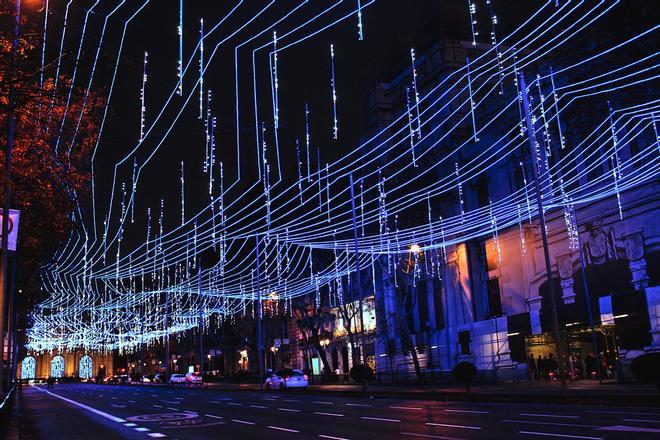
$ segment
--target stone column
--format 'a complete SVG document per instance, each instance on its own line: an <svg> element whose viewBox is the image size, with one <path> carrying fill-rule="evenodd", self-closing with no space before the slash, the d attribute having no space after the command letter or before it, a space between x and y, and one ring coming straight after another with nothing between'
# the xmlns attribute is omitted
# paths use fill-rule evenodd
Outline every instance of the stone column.
<svg viewBox="0 0 660 440"><path fill-rule="evenodd" d="M556 256L558 272L561 280L560 283L562 291L562 299L565 304L571 304L575 302L575 294L573 288L574 281L573 280L573 266L571 253L567 252Z"/></svg>
<svg viewBox="0 0 660 440"><path fill-rule="evenodd" d="M636 290L641 290L647 286L649 278L646 271L646 262L644 258L644 245L642 233L642 228L622 235L626 254L629 261L629 266L632 273L632 282Z"/></svg>

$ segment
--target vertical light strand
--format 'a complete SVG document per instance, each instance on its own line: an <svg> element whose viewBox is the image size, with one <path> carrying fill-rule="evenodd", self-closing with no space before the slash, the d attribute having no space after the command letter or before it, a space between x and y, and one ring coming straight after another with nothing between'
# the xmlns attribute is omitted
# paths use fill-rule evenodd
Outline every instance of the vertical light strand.
<svg viewBox="0 0 660 440"><path fill-rule="evenodd" d="M471 80L470 63L470 59L466 57L467 76L468 84L468 88L470 107L472 123L473 131L473 137L475 142L478 142L476 121L475 114L475 102L473 98L472 84Z"/></svg>
<svg viewBox="0 0 660 440"><path fill-rule="evenodd" d="M316 145L317 161L317 180L318 186L317 190L318 190L319 213L322 213L323 207L323 203L322 199L323 193L322 188L321 173L322 169L321 167L320 152L320 148L318 144Z"/></svg>
<svg viewBox="0 0 660 440"><path fill-rule="evenodd" d="M415 152L414 148L415 142L414 137L415 131L413 127L413 118L411 105L410 94L410 88L406 86L406 101L408 120L409 133L410 147L412 159L413 166L417 166L416 163Z"/></svg>
<svg viewBox="0 0 660 440"><path fill-rule="evenodd" d="M362 13L362 9L361 0L357 0L357 16L358 22L357 26L358 30L358 38L360 41L364 40L363 28Z"/></svg>
<svg viewBox="0 0 660 440"><path fill-rule="evenodd" d="M144 51L143 66L142 85L140 93L140 101L141 105L140 110L140 134L139 141L142 142L144 138L145 127L146 107L146 87L148 76L147 70L148 60L148 52Z"/></svg>
<svg viewBox="0 0 660 440"><path fill-rule="evenodd" d="M204 83L203 79L204 71L204 19L200 17L200 39L199 44L200 48L199 69L199 120L203 119L204 115L203 111L204 95L204 89L203 85Z"/></svg>
<svg viewBox="0 0 660 440"><path fill-rule="evenodd" d="M131 223L134 223L134 209L135 205L136 185L137 182L136 177L136 172L137 166L136 161L136 157L134 157L133 165L132 178L132 185L131 206Z"/></svg>
<svg viewBox="0 0 660 440"><path fill-rule="evenodd" d="M613 152L613 161L612 165L617 175L617 179L619 180L622 178L620 162L618 152L618 138L616 126L614 122L613 113L614 113L610 103L610 101L607 102L609 113L609 117L610 127L612 136Z"/></svg>
<svg viewBox="0 0 660 440"><path fill-rule="evenodd" d="M330 187L330 180L329 165L327 162L325 167L326 173L326 191L327 213L327 222L330 223L331 221L331 208Z"/></svg>
<svg viewBox="0 0 660 440"><path fill-rule="evenodd" d="M472 40L472 46L475 47L477 46L476 37L478 36L478 32L476 29L477 24L476 15L476 3L472 0L467 0L468 6L470 21Z"/></svg>
<svg viewBox="0 0 660 440"><path fill-rule="evenodd" d="M504 75L501 61L502 59L502 54L498 42L497 35L497 31L498 19L496 15L492 4L492 0L486 0L486 5L487 3L490 18L491 26L491 43L495 50L499 76L499 89L500 87L499 95L504 95L503 83L503 79Z"/></svg>
<svg viewBox="0 0 660 440"><path fill-rule="evenodd" d="M555 114L557 125L559 141L560 141L560 148L563 150L565 147L565 140L563 135L558 104L558 96L556 90L554 79L554 75L552 67L549 68L552 91L554 110L555 110Z"/></svg>
<svg viewBox="0 0 660 440"><path fill-rule="evenodd" d="M612 171L614 183L614 188L616 195L619 214L620 220L623 220L623 215L621 197L619 187L619 182L620 176L616 168L616 160L613 154L610 158L612 163Z"/></svg>
<svg viewBox="0 0 660 440"><path fill-rule="evenodd" d="M338 129L337 106L336 79L335 79L334 44L330 44L331 66L331 87L332 95L333 117L333 139L336 140L338 139Z"/></svg>
<svg viewBox="0 0 660 440"><path fill-rule="evenodd" d="M278 64L277 41L277 32L273 30L273 54L272 75L274 92L273 93L274 126L276 132L279 128L279 95Z"/></svg>
<svg viewBox="0 0 660 440"><path fill-rule="evenodd" d="M516 65L517 57L517 52L515 46L512 49L513 54L512 58L514 74L514 78L513 78L516 91L517 100L519 115L519 135L523 138L525 135L524 126L522 112L523 112L522 107L522 93L519 86L518 78L517 63Z"/></svg>
<svg viewBox="0 0 660 440"><path fill-rule="evenodd" d="M532 220L531 211L531 206L529 197L528 186L524 164L521 160L520 164L522 173L523 181L523 185L526 203L529 222L531 224Z"/></svg>
<svg viewBox="0 0 660 440"><path fill-rule="evenodd" d="M210 198L211 204L213 207L213 189L214 179L213 166L215 162L215 139L214 134L216 126L216 117L211 115L210 138L210 143L209 166L209 182L208 191Z"/></svg>
<svg viewBox="0 0 660 440"><path fill-rule="evenodd" d="M543 137L544 145L546 149L546 154L548 157L552 155L550 134L549 133L549 125L547 120L544 101L545 101L545 96L542 90L541 83L541 76L537 73L536 79L536 83L539 96L539 100L543 130Z"/></svg>
<svg viewBox="0 0 660 440"><path fill-rule="evenodd" d="M361 232L361 236L364 237L365 235L364 218L365 220L364 211L364 190L363 186L364 180L362 177L360 180L360 206Z"/></svg>
<svg viewBox="0 0 660 440"><path fill-rule="evenodd" d="M416 57L414 48L411 48L410 52L411 56L412 80L413 90L415 101L415 105L417 125L416 133L419 140L422 136L421 131L421 125L420 110L419 105L420 103L420 99L418 91L417 77L416 62Z"/></svg>
<svg viewBox="0 0 660 440"><path fill-rule="evenodd" d="M524 235L524 232L522 224L522 214L521 205L517 203L518 222L520 238L521 246L521 256L524 258L526 255L526 247Z"/></svg>
<svg viewBox="0 0 660 440"><path fill-rule="evenodd" d="M181 161L180 175L181 207L181 224L182 226L185 222L185 191L184 168L184 161Z"/></svg>
<svg viewBox="0 0 660 440"><path fill-rule="evenodd" d="M177 76L178 80L177 93L181 97L183 93L183 89L182 85L183 81L183 29L183 0L179 0L179 13L178 36L178 53Z"/></svg>
<svg viewBox="0 0 660 440"><path fill-rule="evenodd" d="M459 166L457 162L455 164L455 172L457 179L457 184L459 199L459 207L461 219L461 223L464 223L464 207L463 192L461 180L460 181Z"/></svg>
<svg viewBox="0 0 660 440"><path fill-rule="evenodd" d="M307 179L308 183L312 183L311 172L311 168L310 164L311 160L310 153L310 145L311 137L310 139L309 116L309 106L306 102L305 107L305 135L307 166Z"/></svg>
<svg viewBox="0 0 660 440"><path fill-rule="evenodd" d="M295 143L296 147L296 151L298 170L298 186L300 199L300 203L303 204L302 181L303 180L302 175L302 164L300 154L300 144L299 139L296 139Z"/></svg>

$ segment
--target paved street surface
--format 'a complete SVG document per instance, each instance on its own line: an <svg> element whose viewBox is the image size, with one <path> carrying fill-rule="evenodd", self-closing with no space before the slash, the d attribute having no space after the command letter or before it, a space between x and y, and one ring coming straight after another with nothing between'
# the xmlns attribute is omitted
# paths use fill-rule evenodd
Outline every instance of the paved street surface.
<svg viewBox="0 0 660 440"><path fill-rule="evenodd" d="M142 439L159 438L182 439L248 439L257 438L280 439L310 438L331 439L490 439L512 438L529 439L580 439L585 440L608 439L660 439L660 409L627 407L590 407L586 406L447 402L305 395L280 392L222 391L176 388L82 384L59 384L52 391L43 386L25 387L21 397L22 439Z"/></svg>

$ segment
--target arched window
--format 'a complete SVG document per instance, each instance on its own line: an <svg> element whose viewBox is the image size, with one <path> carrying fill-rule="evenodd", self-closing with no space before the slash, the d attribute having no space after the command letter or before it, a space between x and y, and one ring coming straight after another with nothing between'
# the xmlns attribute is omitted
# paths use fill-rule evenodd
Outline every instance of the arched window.
<svg viewBox="0 0 660 440"><path fill-rule="evenodd" d="M79 377L82 379L88 379L92 378L93 372L93 364L92 359L89 355L84 355L79 362Z"/></svg>
<svg viewBox="0 0 660 440"><path fill-rule="evenodd" d="M51 364L51 373L50 373L53 378L61 378L64 376L65 366L65 361L63 357L58 355L52 359Z"/></svg>
<svg viewBox="0 0 660 440"><path fill-rule="evenodd" d="M34 379L36 372L36 361L34 357L30 356L26 356L23 360L21 366L21 379Z"/></svg>

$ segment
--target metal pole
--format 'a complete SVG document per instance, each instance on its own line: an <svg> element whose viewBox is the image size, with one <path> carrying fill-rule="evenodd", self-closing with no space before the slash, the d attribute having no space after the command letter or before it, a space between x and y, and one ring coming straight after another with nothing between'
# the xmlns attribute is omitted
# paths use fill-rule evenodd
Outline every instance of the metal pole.
<svg viewBox="0 0 660 440"><path fill-rule="evenodd" d="M264 370L263 372L263 352L262 327L262 302L260 286L260 261L259 238L258 234L255 238L256 240L256 272L257 294L258 298L257 305L257 354L259 373L259 379L260 389L263 389Z"/></svg>
<svg viewBox="0 0 660 440"><path fill-rule="evenodd" d="M14 373L14 365L16 361L14 347L17 343L16 338L16 320L17 316L15 304L15 289L16 267L16 256L14 251L11 256L11 278L9 292L9 297L7 339L8 341L7 352L7 380L8 384L12 383L15 377Z"/></svg>
<svg viewBox="0 0 660 440"><path fill-rule="evenodd" d="M165 369L166 367L165 376L166 384L169 384L170 369L169 365L170 361L169 346L169 290L170 289L166 290L165 309L165 329L166 333L165 338Z"/></svg>
<svg viewBox="0 0 660 440"><path fill-rule="evenodd" d="M561 391L564 395L566 388L566 383L563 371L565 365L558 316L554 285L552 278L552 271L546 227L546 222L540 185L539 182L539 170L540 164L538 163L537 152L539 147L536 140L535 133L531 118L531 114L526 86L523 73L520 73L520 81L525 118L527 135L530 146L534 184L542 238L547 279L552 308L552 312L553 324L555 329L556 347L559 367L558 372L561 383ZM541 150L543 154L545 150Z"/></svg>
<svg viewBox="0 0 660 440"><path fill-rule="evenodd" d="M204 373L203 364L204 360L203 341L203 325L201 301L202 289L201 266L202 265L198 264L198 301L200 301L198 324L199 328L199 332L200 344L199 348L200 360L200 373Z"/></svg>
<svg viewBox="0 0 660 440"><path fill-rule="evenodd" d="M353 235L356 269L356 273L359 302L360 337L360 354L361 362L364 363L364 351L363 342L364 330L363 307L363 299L361 277L359 259L359 252L357 228L357 221L354 190L354 185L352 173L349 174L350 183L351 205L352 213Z"/></svg>
<svg viewBox="0 0 660 440"><path fill-rule="evenodd" d="M587 303L588 318L591 331L592 343L596 356L597 376L599 380L599 383L602 383L602 378L599 355L600 353L595 332L595 328L592 314L590 294L587 282L583 249L582 241L580 236L577 218L577 214L575 208L573 208L573 217L575 224L578 243L581 270L583 281L583 286L585 294L585 298Z"/></svg>
<svg viewBox="0 0 660 440"><path fill-rule="evenodd" d="M15 17L13 29L13 37L11 61L8 86L8 125L7 144L5 148L4 199L4 206L2 220L2 257L0 275L0 338L2 342L2 348L0 351L0 391L7 390L7 369L4 364L4 355L5 351L4 338L4 333L7 326L7 320L8 252L9 220L11 200L11 179L12 153L14 141L14 131L15 127L14 112L14 81L16 61L16 55L19 43L20 9L21 5L20 0L16 0L15 7Z"/></svg>

